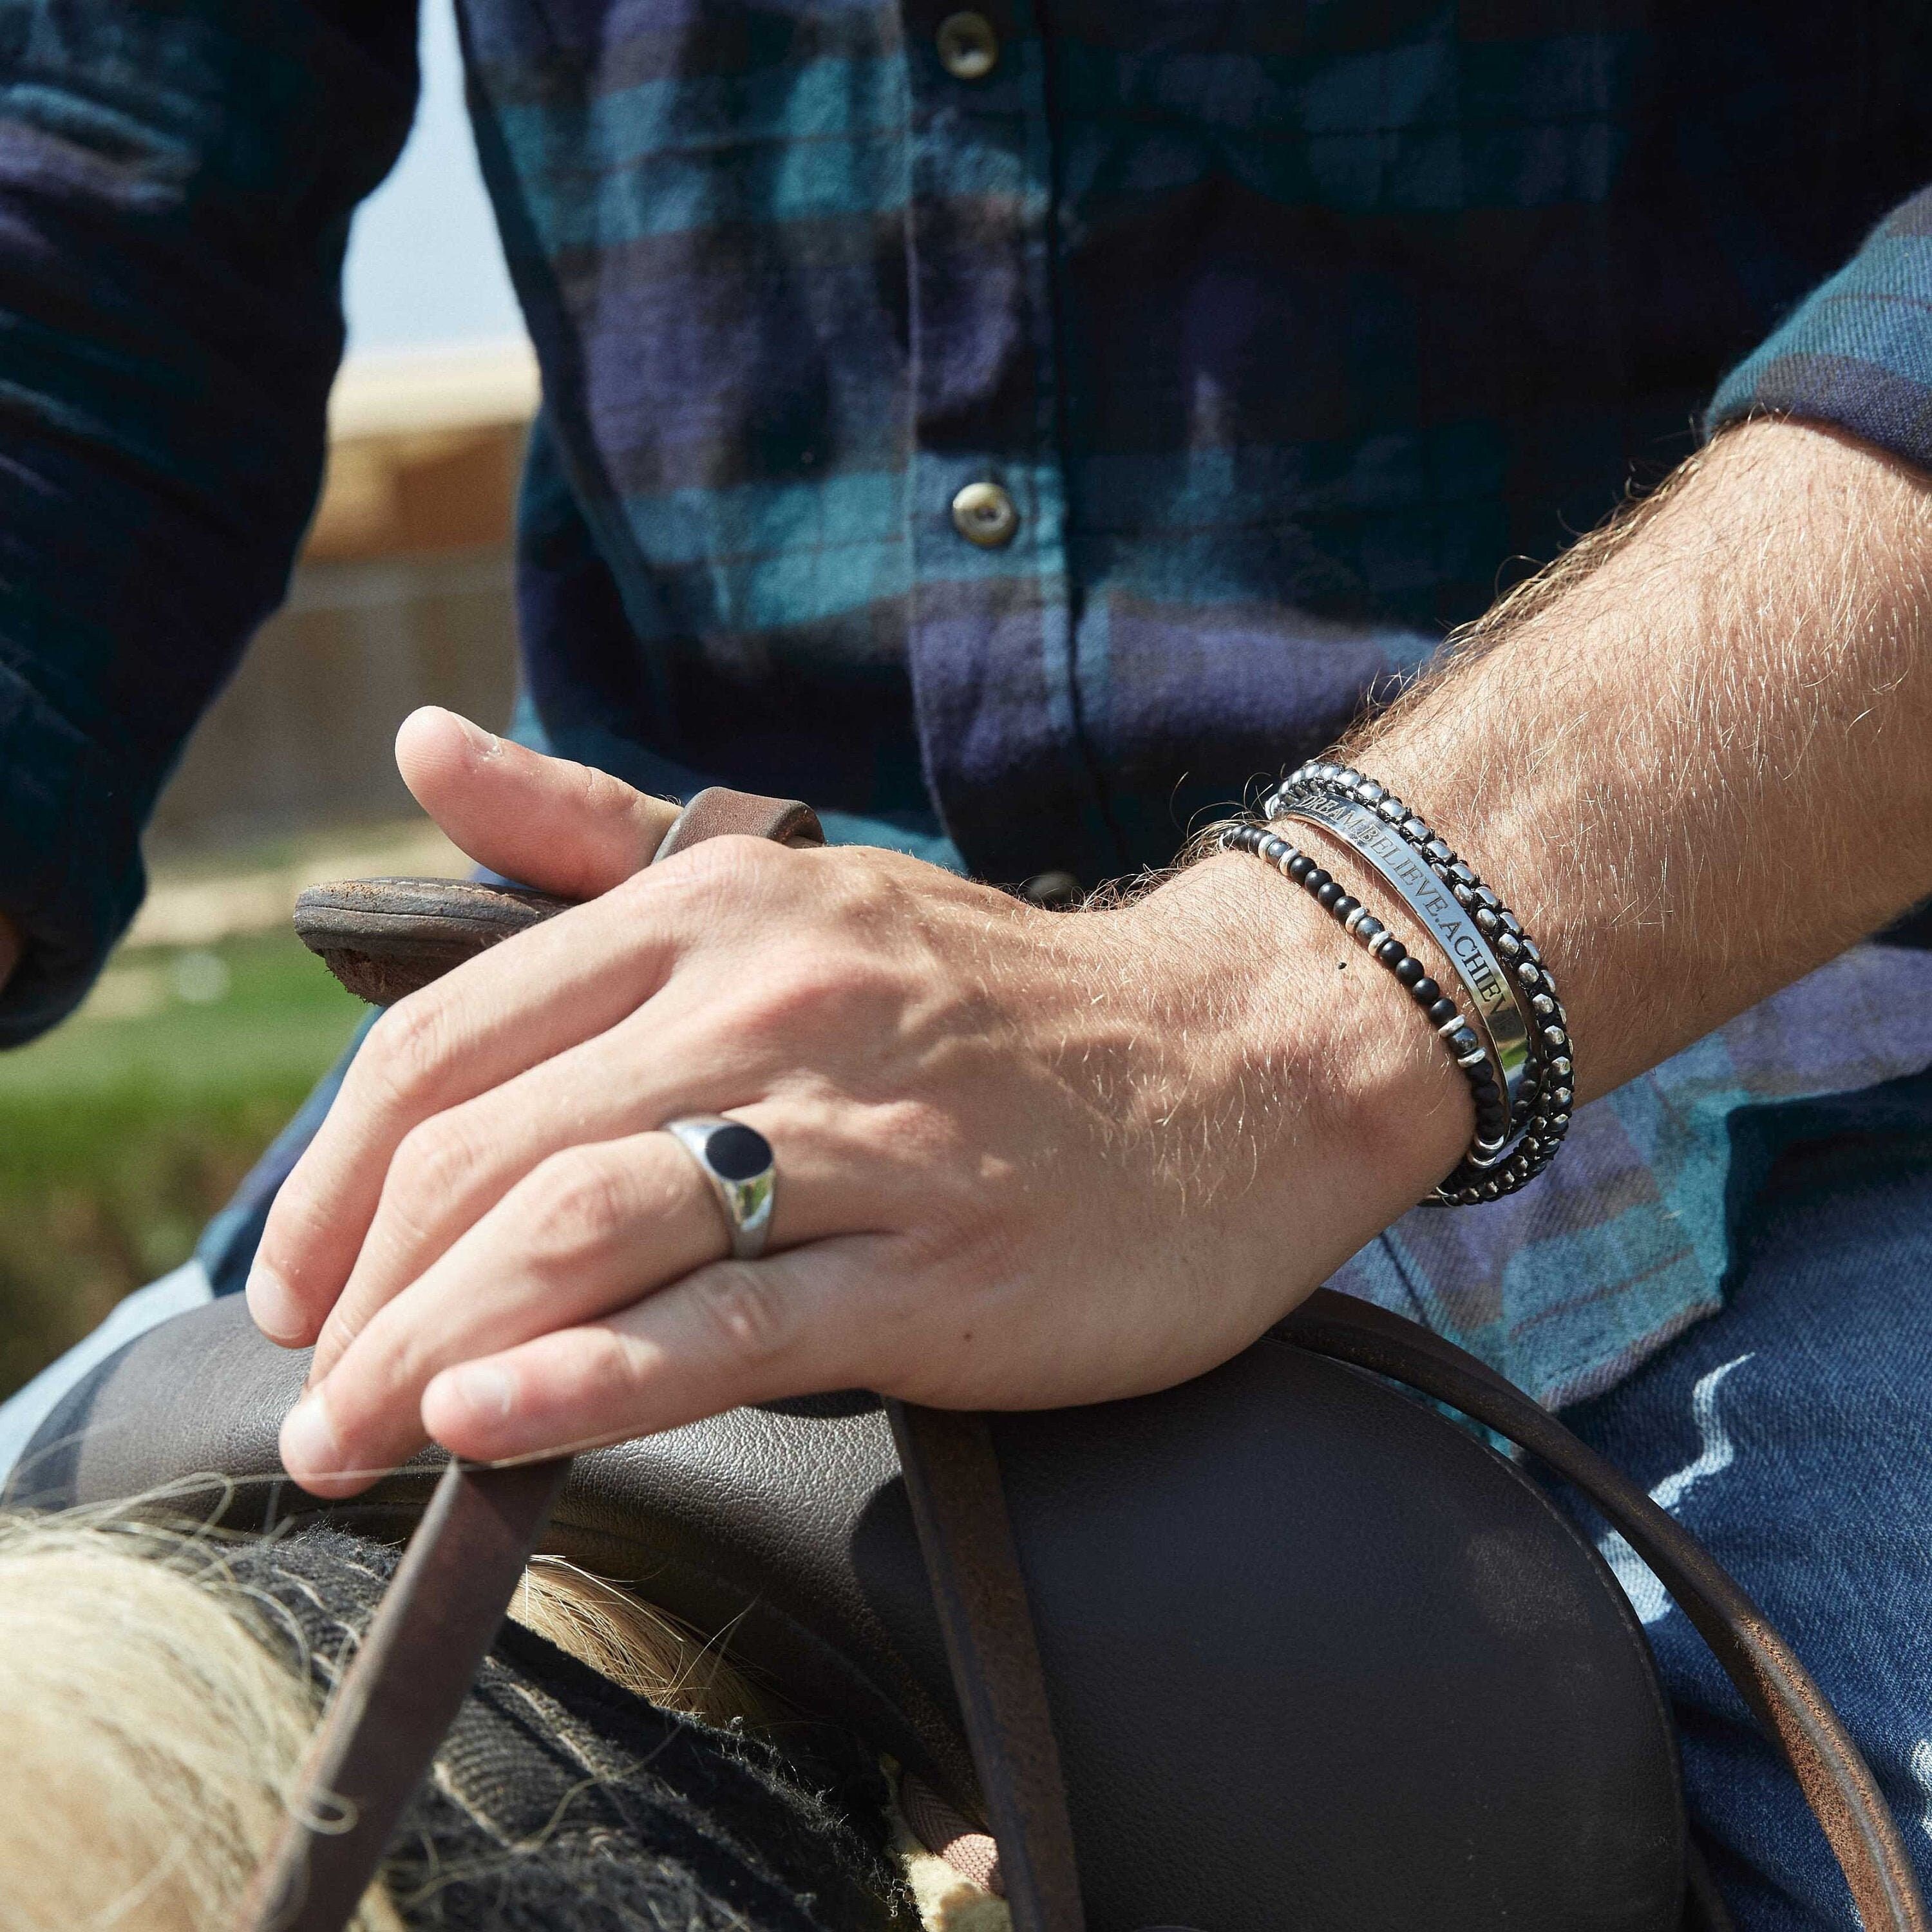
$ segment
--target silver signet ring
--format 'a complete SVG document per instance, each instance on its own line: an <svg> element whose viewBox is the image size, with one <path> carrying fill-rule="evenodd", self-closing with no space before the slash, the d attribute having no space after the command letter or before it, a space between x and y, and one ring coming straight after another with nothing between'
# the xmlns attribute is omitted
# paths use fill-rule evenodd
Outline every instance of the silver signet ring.
<svg viewBox="0 0 1932 1932"><path fill-rule="evenodd" d="M764 1251L769 1234L774 1202L776 1172L772 1148L764 1135L743 1124L719 1116L691 1116L667 1122L662 1130L674 1137L688 1153L707 1179L724 1215L734 1258L755 1259Z"/></svg>

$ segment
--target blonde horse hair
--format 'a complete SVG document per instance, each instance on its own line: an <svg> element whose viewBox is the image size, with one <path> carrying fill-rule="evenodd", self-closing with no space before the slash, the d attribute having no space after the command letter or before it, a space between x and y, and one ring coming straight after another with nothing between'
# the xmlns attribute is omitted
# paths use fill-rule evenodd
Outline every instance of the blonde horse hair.
<svg viewBox="0 0 1932 1932"><path fill-rule="evenodd" d="M226 1561L233 1540L144 1523L135 1508L0 1518L0 1932L206 1932L223 1925L284 1817L292 1778L318 1713L317 1695L287 1660L299 1640L273 1602L242 1587ZM608 1582L552 1559L538 1559L518 1593L512 1616L616 1682L658 1703L720 1724L760 1720L760 1702L738 1673L698 1636ZM378 1884L362 1901L353 1932L400 1932L401 1920Z"/></svg>

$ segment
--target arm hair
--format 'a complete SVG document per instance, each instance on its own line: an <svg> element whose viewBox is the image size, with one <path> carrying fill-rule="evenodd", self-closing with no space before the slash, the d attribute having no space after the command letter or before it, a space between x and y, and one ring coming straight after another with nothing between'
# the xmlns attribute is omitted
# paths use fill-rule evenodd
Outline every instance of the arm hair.
<svg viewBox="0 0 1932 1932"><path fill-rule="evenodd" d="M1351 734L1343 754L1406 797L1497 886L1552 963L1576 1038L1580 1098L1611 1089L1830 958L1932 891L1932 481L1833 430L1766 421L1729 430L1648 499L1616 518L1452 640L1442 662L1386 713Z"/></svg>

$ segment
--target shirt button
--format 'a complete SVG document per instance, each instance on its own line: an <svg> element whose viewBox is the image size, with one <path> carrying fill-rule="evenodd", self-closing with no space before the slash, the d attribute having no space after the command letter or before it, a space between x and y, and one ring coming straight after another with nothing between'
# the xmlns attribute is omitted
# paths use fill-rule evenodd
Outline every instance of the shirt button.
<svg viewBox="0 0 1932 1932"><path fill-rule="evenodd" d="M987 17L978 11L962 11L949 16L940 24L936 37L937 48L943 65L952 76L962 81L976 82L989 75L998 62L1000 50L998 38Z"/></svg>
<svg viewBox="0 0 1932 1932"><path fill-rule="evenodd" d="M986 548L1001 548L1010 542L1018 529L1019 515L1008 493L996 484L980 482L967 484L954 496L951 506L952 518L958 532L976 545Z"/></svg>

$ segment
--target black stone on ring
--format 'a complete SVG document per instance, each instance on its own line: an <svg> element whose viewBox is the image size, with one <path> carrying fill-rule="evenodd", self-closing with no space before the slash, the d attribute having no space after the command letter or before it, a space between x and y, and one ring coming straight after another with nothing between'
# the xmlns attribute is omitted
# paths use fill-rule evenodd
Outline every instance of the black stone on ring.
<svg viewBox="0 0 1932 1932"><path fill-rule="evenodd" d="M748 1182L771 1168L774 1163L772 1147L763 1135L741 1123L729 1122L711 1130L705 1144L705 1157L710 1168L722 1178L734 1182Z"/></svg>
<svg viewBox="0 0 1932 1932"><path fill-rule="evenodd" d="M719 1116L692 1116L667 1122L663 1129L682 1146L706 1178L724 1216L733 1258L752 1260L763 1252L769 1235L776 1184L775 1156L766 1137L746 1124Z"/></svg>

